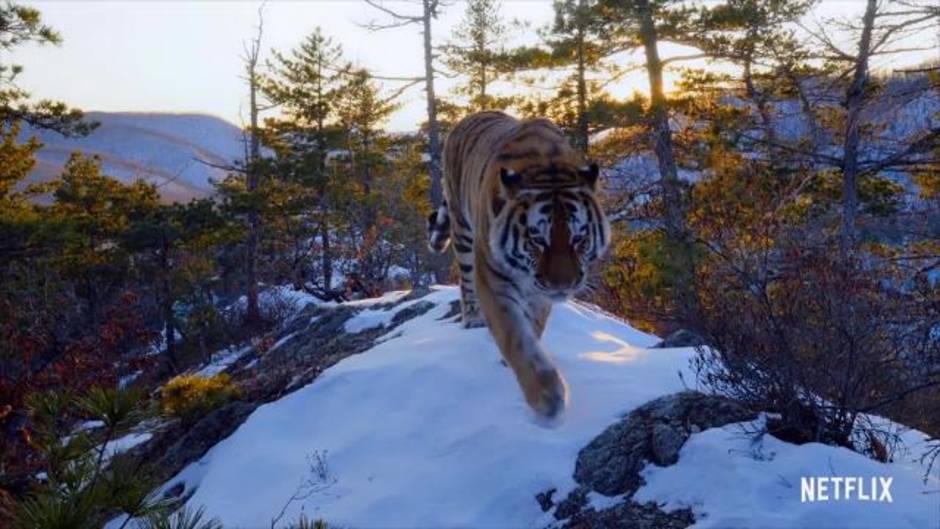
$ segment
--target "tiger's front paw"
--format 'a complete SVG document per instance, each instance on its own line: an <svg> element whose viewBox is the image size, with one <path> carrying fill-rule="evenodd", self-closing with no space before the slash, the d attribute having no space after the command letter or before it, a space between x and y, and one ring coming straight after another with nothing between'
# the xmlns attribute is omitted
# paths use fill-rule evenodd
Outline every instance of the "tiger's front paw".
<svg viewBox="0 0 940 529"><path fill-rule="evenodd" d="M534 386L526 391L527 402L536 413L540 419L551 421L558 419L566 407L568 396L567 386L559 371L553 367L536 373Z"/></svg>
<svg viewBox="0 0 940 529"><path fill-rule="evenodd" d="M468 329L475 328L481 328L486 326L486 322L481 316L477 315L471 315L463 314L461 320L462 324L464 328Z"/></svg>

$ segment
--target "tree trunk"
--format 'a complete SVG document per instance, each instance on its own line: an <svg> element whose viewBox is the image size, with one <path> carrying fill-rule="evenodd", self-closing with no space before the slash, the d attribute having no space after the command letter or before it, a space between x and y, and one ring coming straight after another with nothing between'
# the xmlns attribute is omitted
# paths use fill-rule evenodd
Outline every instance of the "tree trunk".
<svg viewBox="0 0 940 529"><path fill-rule="evenodd" d="M476 110L480 111L487 110L487 104L486 100L487 92L487 86L489 81L487 75L487 68L488 64L486 59L481 59L479 75L480 75L479 84L480 84L479 105ZM484 44L481 44L477 50L481 58L486 56L487 51Z"/></svg>
<svg viewBox="0 0 940 529"><path fill-rule="evenodd" d="M176 332L173 310L172 287L170 277L170 268L169 245L165 240L161 249L161 257L162 279L161 284L163 307L164 329L166 348L166 354L172 368L177 370L177 352L175 336Z"/></svg>
<svg viewBox="0 0 940 529"><path fill-rule="evenodd" d="M577 103L577 121L576 146L587 156L589 148L587 105L587 90L585 74L586 70L586 58L584 54L585 34L585 0L579 0L577 15Z"/></svg>
<svg viewBox="0 0 940 529"><path fill-rule="evenodd" d="M322 252L321 261L323 281L323 287L326 292L332 289L332 261L331 244L329 230L329 225L326 219L326 213L325 210L319 226L321 237L321 248Z"/></svg>
<svg viewBox="0 0 940 529"><path fill-rule="evenodd" d="M840 242L843 255L849 255L854 247L856 235L856 214L858 206L857 180L859 171L858 164L858 152L860 141L860 118L865 105L865 91L868 79L868 69L873 28L877 9L877 0L868 0L863 20L863 26L854 68L853 78L846 94L845 105L847 109L843 149L843 175L842 222Z"/></svg>
<svg viewBox="0 0 940 529"><path fill-rule="evenodd" d="M258 135L258 126L259 112L257 98L259 87L257 68L260 46L260 24L259 27L259 36L253 43L250 55L247 58L247 72L249 85L250 125L249 148L249 157L246 169L246 185L248 193L253 194L257 191L259 184L260 141ZM249 223L249 231L246 250L246 274L247 286L246 295L247 301L245 318L248 325L254 327L260 323L260 312L258 298L258 282L257 261L260 232L260 218L253 205L248 217Z"/></svg>
<svg viewBox="0 0 940 529"><path fill-rule="evenodd" d="M776 135L767 101L766 95L760 92L754 82L752 69L753 67L753 57L750 51L744 61L744 70L743 77L748 98L755 102L764 130L765 139L770 146L774 145L776 141Z"/></svg>
<svg viewBox="0 0 940 529"><path fill-rule="evenodd" d="M685 238L685 226L677 168L675 160L667 106L663 87L662 64L658 51L658 36L649 0L638 0L637 5L640 18L640 39L643 44L650 87L652 128L655 140L654 149L658 162L666 214L666 226L669 237L674 240L681 240Z"/></svg>
<svg viewBox="0 0 940 529"><path fill-rule="evenodd" d="M441 152L441 144L434 84L434 74L431 24L433 12L433 0L423 0L424 9L423 18L423 36L428 125L429 153L430 162L429 167L431 179L431 196L432 204L435 208L439 206L443 200L442 185Z"/></svg>
<svg viewBox="0 0 940 529"><path fill-rule="evenodd" d="M441 150L441 144L434 84L433 48L432 43L431 22L436 10L437 0L423 0L423 36L428 124L429 156L429 169L431 181L430 189L432 206L436 210L443 202ZM439 284L448 280L450 260L449 254L444 254L433 258L435 279Z"/></svg>
<svg viewBox="0 0 940 529"><path fill-rule="evenodd" d="M317 164L321 180L321 186L318 191L321 213L319 228L321 239L321 262L324 292L330 292L332 288L332 252L329 219L328 221L329 207L326 189L329 181L326 162L325 118L322 111L317 114ZM323 63L318 60L317 69L317 85L316 90L318 103L324 103L325 96L323 86Z"/></svg>

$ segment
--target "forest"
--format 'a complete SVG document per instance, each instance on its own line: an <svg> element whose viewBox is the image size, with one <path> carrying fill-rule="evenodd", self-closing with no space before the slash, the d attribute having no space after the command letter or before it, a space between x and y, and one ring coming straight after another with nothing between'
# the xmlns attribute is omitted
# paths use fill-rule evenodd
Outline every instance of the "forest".
<svg viewBox="0 0 940 529"><path fill-rule="evenodd" d="M164 200L155 182L122 180L106 174L96 154L73 151L55 179L31 180L42 145L37 130L74 138L94 135L98 124L69 103L35 98L16 83L21 71L42 65L11 63L9 52L25 45L69 46L36 8L8 0L0 3L0 444L0 525L21 528L98 528L122 511L154 528L209 529L222 526L200 512L154 496L145 461L105 456L105 446L142 419L193 422L255 390L220 375L205 377L192 373L226 348L270 349L285 328L291 295L337 304L455 282L459 272L451 255L437 256L427 249L427 216L442 203L442 147L449 130L465 115L495 108L519 117L547 117L562 127L574 147L601 166L602 199L613 229L613 242L579 299L679 346L695 346L693 385L771 414L766 431L785 442L840 446L880 462L889 461L902 440L873 415L922 431L933 441L920 457L928 474L940 465L940 5L922 0L859 0L861 17L819 19L815 0L553 0L554 20L540 27L503 17L500 0L362 1L366 32L409 27L422 45L425 69L421 75L374 73L352 61L327 28L315 27L291 49L272 49L267 43L263 4L240 53L247 120L242 128L243 156L213 166L224 171L211 196L180 203ZM420 129L405 133L388 131L388 121L412 92L427 104ZM647 90L619 98L611 87L625 78L641 79ZM444 11L461 11L461 23L451 34L437 29ZM929 58L911 66L875 68L926 51ZM681 45L688 55L663 56L663 44ZM663 80L666 71L680 73L672 88ZM305 518L292 527L327 527ZM439 88L444 77L457 80L449 91ZM99 421L92 431L75 430L87 421Z"/></svg>

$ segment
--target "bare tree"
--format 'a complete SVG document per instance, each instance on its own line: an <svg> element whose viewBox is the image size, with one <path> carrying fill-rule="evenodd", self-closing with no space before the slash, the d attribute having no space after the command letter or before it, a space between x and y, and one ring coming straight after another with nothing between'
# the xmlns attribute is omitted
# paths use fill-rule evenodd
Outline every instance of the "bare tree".
<svg viewBox="0 0 940 529"><path fill-rule="evenodd" d="M263 15L264 3L258 8L258 19L257 32L254 38L244 45L244 54L242 58L245 69L245 76L249 89L249 127L247 156L245 162L246 188L249 193L256 193L260 179L260 165L259 110L258 93L260 89L261 78L258 70L263 30ZM261 218L253 206L248 215L249 230L246 248L247 303L245 319L248 324L254 326L260 322L260 312L258 298L258 250L261 227Z"/></svg>
<svg viewBox="0 0 940 529"><path fill-rule="evenodd" d="M860 148L863 140L862 129L865 114L873 95L870 73L870 63L873 57L930 49L935 46L915 47L900 43L910 41L911 37L934 27L940 16L940 8L933 4L916 0L867 0L865 11L860 22L840 20L826 20L812 28L804 27L819 45L821 56L833 64L838 78L851 78L842 101L845 111L841 158L837 164L842 172L842 216L840 242L844 254L848 254L855 247L857 210L859 206L858 183L860 177L894 167L908 165L919 155L933 148L940 139L940 129L931 130L899 151L867 160L862 157ZM827 31L826 27L836 27L857 34L857 49L854 53L844 50Z"/></svg>
<svg viewBox="0 0 940 529"><path fill-rule="evenodd" d="M440 126L437 114L437 101L435 93L435 78L436 70L434 65L435 55L432 36L432 23L440 13L440 9L446 5L442 0L420 0L421 11L415 14L405 14L388 8L377 0L364 0L368 4L389 16L392 21L385 23L372 22L364 26L373 31L421 24L423 40L424 75L427 109L427 129L429 149L428 155L429 159L428 164L431 182L430 190L432 206L436 209L443 203L442 171L442 143ZM435 268L435 279L439 282L446 281L449 259L440 262Z"/></svg>
<svg viewBox="0 0 940 529"><path fill-rule="evenodd" d="M855 218L858 205L857 181L858 177L858 151L860 140L860 124L861 112L865 104L865 93L869 72L869 60L872 49L872 35L878 4L877 0L868 0L863 18L863 25L853 72L853 78L846 94L845 105L847 110L843 148L844 152L841 245L844 253L854 246L855 230Z"/></svg>

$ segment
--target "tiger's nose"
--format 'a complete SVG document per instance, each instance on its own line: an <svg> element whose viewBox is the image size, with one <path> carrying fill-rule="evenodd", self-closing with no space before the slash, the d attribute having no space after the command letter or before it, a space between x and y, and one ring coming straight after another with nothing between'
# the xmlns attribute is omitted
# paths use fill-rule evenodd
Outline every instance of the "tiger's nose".
<svg viewBox="0 0 940 529"><path fill-rule="evenodd" d="M566 249L565 251L555 252L547 252L543 258L543 275L545 284L551 288L564 289L572 287L576 285L580 279L580 272L577 257L571 249Z"/></svg>

